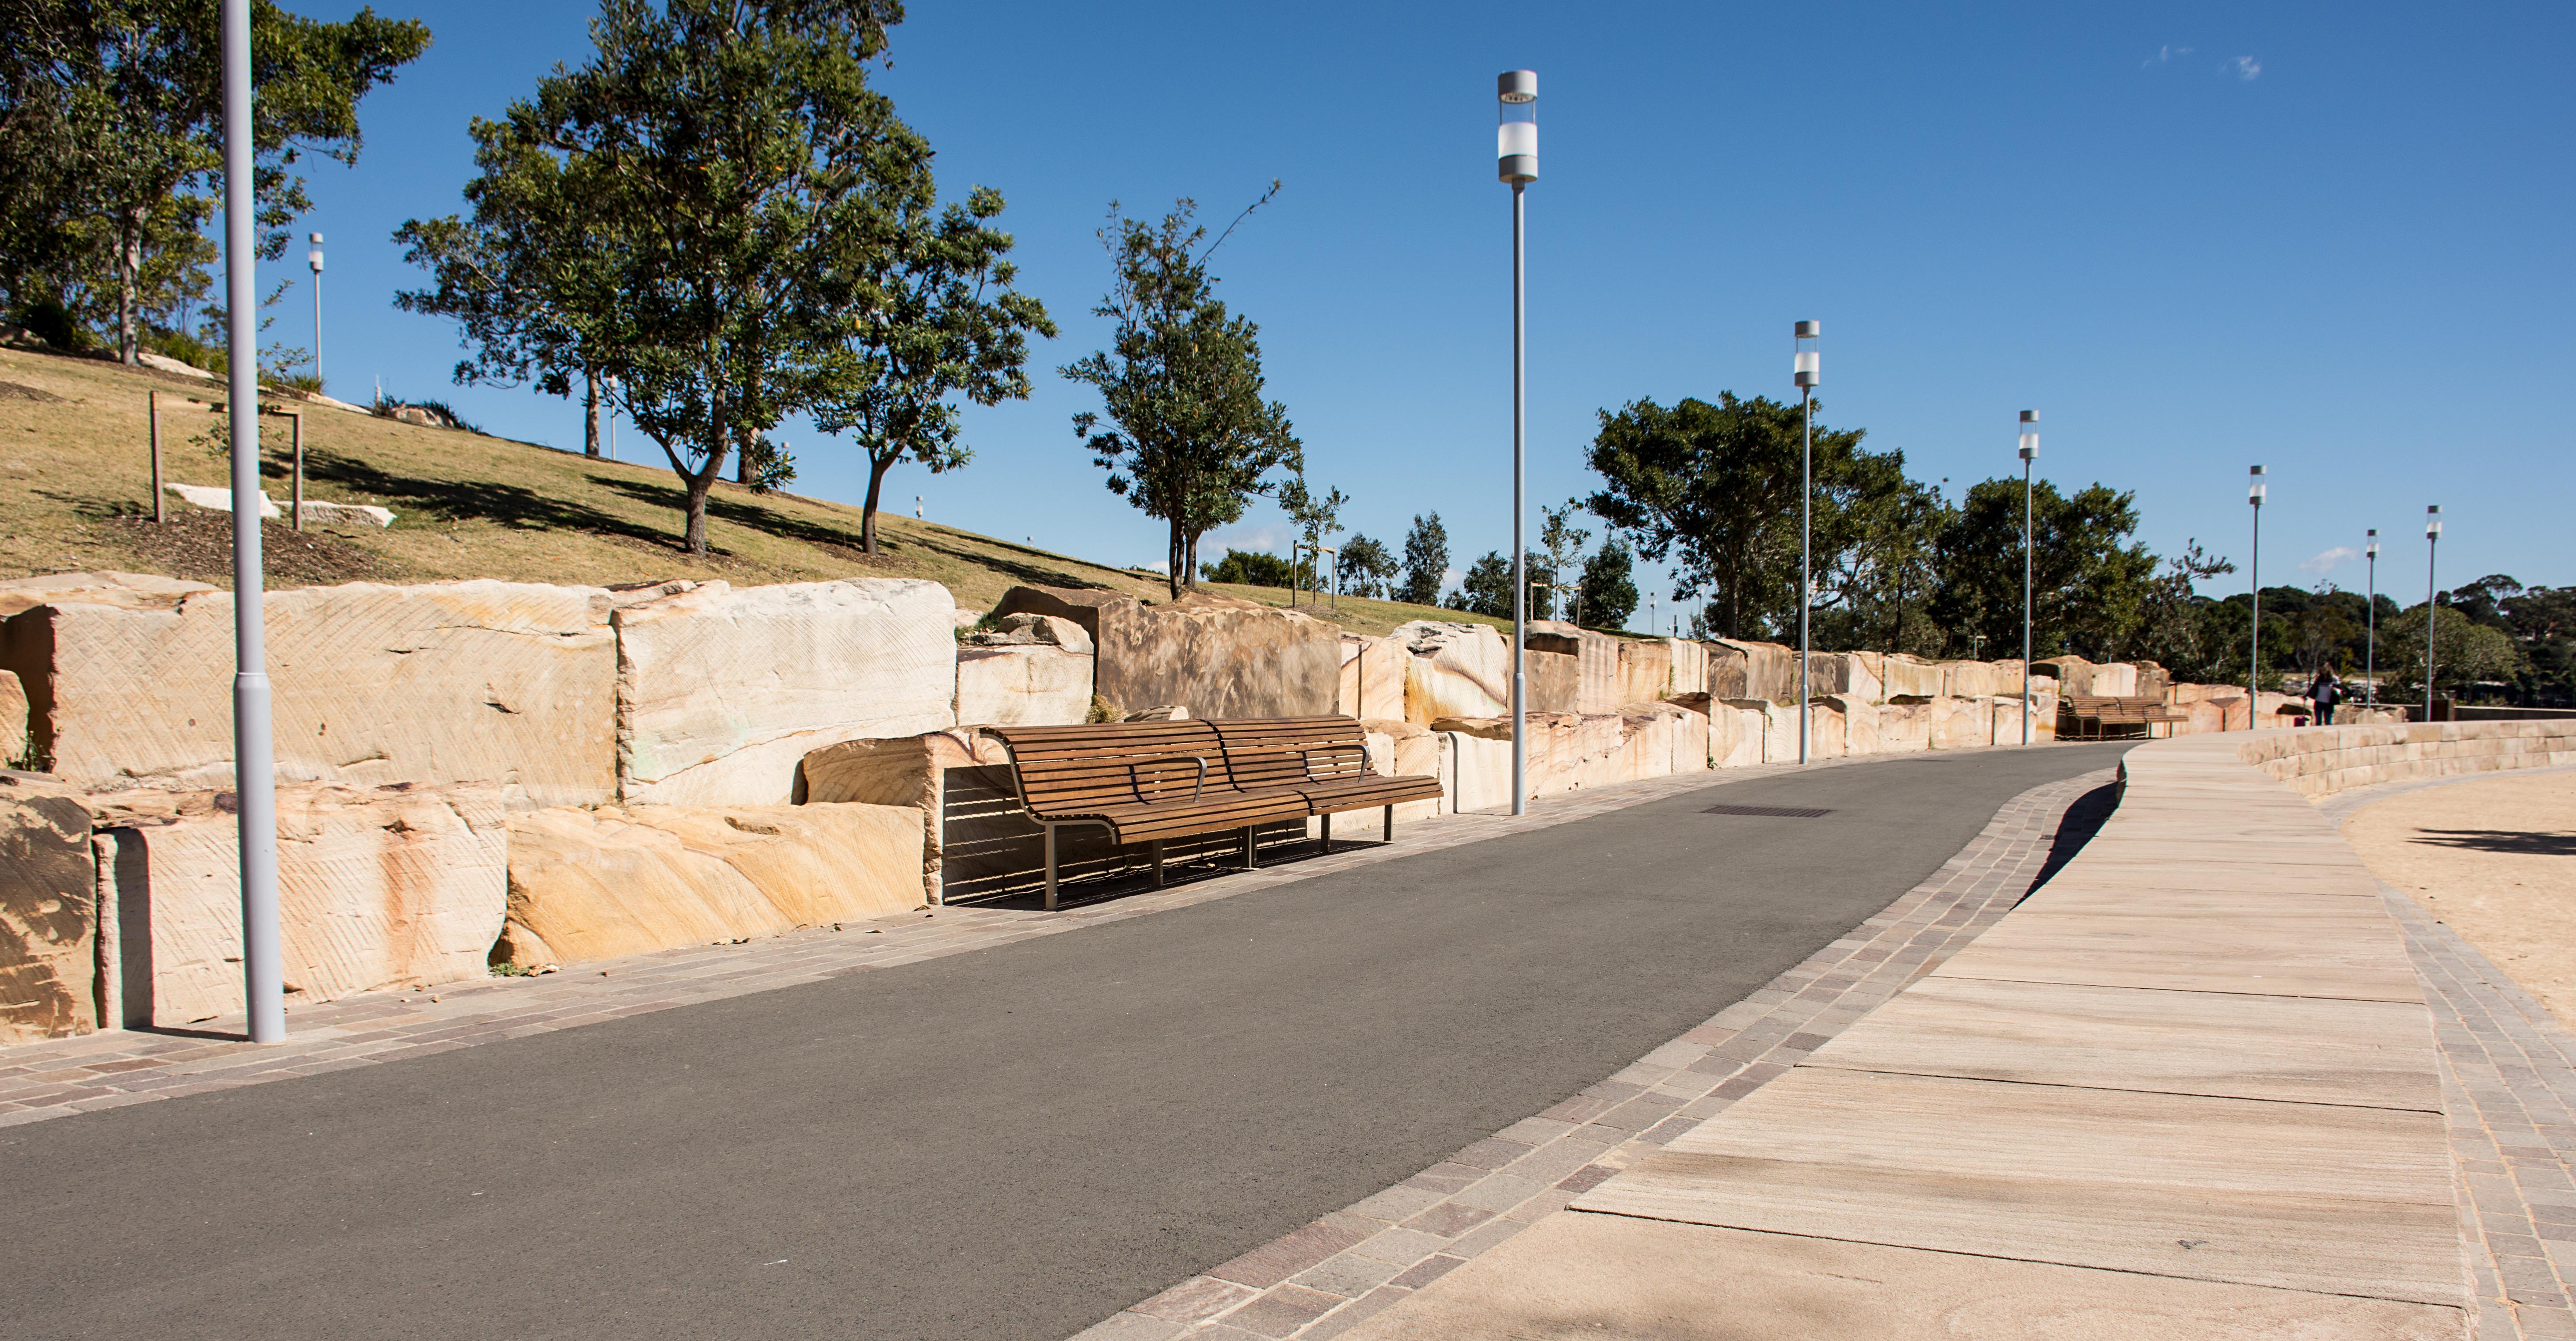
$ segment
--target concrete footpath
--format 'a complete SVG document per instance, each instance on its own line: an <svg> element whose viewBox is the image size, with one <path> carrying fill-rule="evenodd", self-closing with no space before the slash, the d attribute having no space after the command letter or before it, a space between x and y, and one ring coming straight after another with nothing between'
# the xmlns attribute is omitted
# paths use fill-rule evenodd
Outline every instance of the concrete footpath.
<svg viewBox="0 0 2576 1341"><path fill-rule="evenodd" d="M1357 1338L2220 1337L2461 1338L2472 1316L2432 1021L2406 944L2371 874L2308 802L2237 757L2241 737L2164 741L2131 750L2120 809L2053 880L1964 949L1774 1079L1522 1232L1342 1334Z"/></svg>
<svg viewBox="0 0 2576 1341"><path fill-rule="evenodd" d="M8 1336L399 1337L857 1336L931 1339L1064 1337L1225 1261L1242 1259L1615 1079L1644 1055L1822 956L1856 958L1851 932L1933 877L2018 797L2109 766L2120 747L2062 746L1912 757L1570 800L1575 817L1545 827L1463 818L1417 847L1320 859L1315 876L1208 880L1150 915L1087 914L1050 933L996 916L992 938L875 950L874 927L684 957L697 1003L607 998L621 978L500 985L465 995L481 1015L551 1001L555 1018L449 1020L409 1036L399 1015L349 1023L336 1046L389 1052L300 1056L319 1073L280 1079L230 1043L176 1040L216 1055L104 1073L57 1053L65 1071L158 1077L171 1088L97 1091L115 1081L59 1081L122 1107L56 1116L31 1106L0 1137L17 1237L0 1296ZM1468 1205L1387 1235L1429 1260L1494 1217ZM1723 804L1826 812L1811 818L1707 813ZM1936 940L1961 934L1952 924L1906 930Z"/></svg>

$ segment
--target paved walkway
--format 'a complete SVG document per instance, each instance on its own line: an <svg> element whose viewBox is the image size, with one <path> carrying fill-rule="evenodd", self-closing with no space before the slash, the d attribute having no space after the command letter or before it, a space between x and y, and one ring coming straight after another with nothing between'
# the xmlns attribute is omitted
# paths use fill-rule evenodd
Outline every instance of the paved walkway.
<svg viewBox="0 0 2576 1341"><path fill-rule="evenodd" d="M1355 1338L1622 1335L1950 1337L1954 1336L2458 1338L2469 1314L2437 1059L2423 990L2375 881L2311 806L2236 758L2231 740L2188 738L2133 750L2121 809L2053 881L1967 948L1736 1105L1690 1127L1507 1244L1352 1330Z"/></svg>
<svg viewBox="0 0 2576 1341"><path fill-rule="evenodd" d="M0 1296L13 1336L122 1334L404 1336L433 1330L531 1336L767 1335L859 1330L878 1337L1059 1337L1407 1179L1593 1086L1834 943L1935 871L2015 795L2110 762L2118 748L2066 746L1875 761L1766 776L1718 774L1578 801L1595 814L1421 826L1412 850L1347 855L1172 891L1162 912L1125 900L1066 919L951 914L663 959L665 980L621 1003L624 969L494 985L399 1009L468 1010L467 1018L345 1020L299 1011L300 1048L376 1048L402 1065L307 1053L327 1073L256 1084L288 1050L239 1048L159 1079L226 1088L20 1125L0 1134L21 1219L60 1229L19 1244ZM1814 820L1705 814L1712 802L1826 809Z"/></svg>

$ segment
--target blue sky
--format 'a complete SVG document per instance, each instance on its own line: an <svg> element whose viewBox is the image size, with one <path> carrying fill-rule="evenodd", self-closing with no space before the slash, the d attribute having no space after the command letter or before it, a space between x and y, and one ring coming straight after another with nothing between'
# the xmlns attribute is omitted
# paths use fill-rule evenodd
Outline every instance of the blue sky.
<svg viewBox="0 0 2576 1341"><path fill-rule="evenodd" d="M1217 254L1225 298L1261 324L1269 381L1305 440L1310 480L1353 494L1352 528L1395 544L1415 511L1442 512L1458 566L1509 541L1508 189L1493 180L1493 74L1520 65L1541 72L1542 178L1529 192L1530 482L1533 507L1593 488L1582 458L1600 408L1728 390L1788 397L1792 320L1824 321L1823 418L1904 450L1917 477L1964 484L2012 472L2016 411L2042 410L2044 475L2136 491L2148 544L2247 557L2246 465L2266 463L2265 581L2361 587L2363 529L2383 531L2382 589L2421 599L2424 505L2444 505L2443 586L2494 571L2553 586L2573 581L2569 244L2572 9L2564 6L2234 5L957 5L915 1L882 82L938 150L942 189L1000 188L1025 280L1064 328L1036 351L1032 400L969 413L970 467L944 476L899 467L887 496L942 521L1115 563L1159 558L1160 526L1108 493L1068 421L1093 400L1053 371L1101 344L1107 261L1094 235L1112 199L1145 216L1188 194L1219 226L1277 177L1285 189ZM366 151L356 170L317 165L311 227L329 234L324 367L335 395L443 396L491 431L579 450L577 407L525 392L453 387L454 327L393 310L389 295L419 281L388 237L404 219L457 212L471 167L465 127L589 52L583 5L393 4L432 27L429 55L365 105ZM865 481L856 453L791 424L801 492L856 502ZM1267 506L1207 544L1285 548L1286 528ZM304 344L310 319L299 252L272 337Z"/></svg>

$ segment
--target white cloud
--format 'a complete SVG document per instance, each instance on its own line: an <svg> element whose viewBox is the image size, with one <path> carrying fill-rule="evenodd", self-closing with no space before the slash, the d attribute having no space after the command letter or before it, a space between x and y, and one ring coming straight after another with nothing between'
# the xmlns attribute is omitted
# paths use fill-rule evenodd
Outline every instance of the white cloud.
<svg viewBox="0 0 2576 1341"><path fill-rule="evenodd" d="M2233 72L2241 81L2250 82L2258 78L2262 71L2262 64L2253 56L2239 56L2220 67L2223 72Z"/></svg>
<svg viewBox="0 0 2576 1341"><path fill-rule="evenodd" d="M2323 574L2343 564L2362 557L2357 549L2346 546L2337 546L2321 552L2298 564L2300 570Z"/></svg>
<svg viewBox="0 0 2576 1341"><path fill-rule="evenodd" d="M1284 522L1256 524L1241 524L1219 528L1201 540L1200 553L1212 562L1227 549L1272 553L1284 556L1291 541L1298 534Z"/></svg>
<svg viewBox="0 0 2576 1341"><path fill-rule="evenodd" d="M2175 55L2191 55L2195 49L2187 46L2179 47L2169 45L2160 47L2157 53L2142 63L2142 68L2151 68L2157 65L2168 63Z"/></svg>
<svg viewBox="0 0 2576 1341"><path fill-rule="evenodd" d="M1169 561L1165 559L1160 559L1147 563L1136 565L1137 570L1149 571L1169 575Z"/></svg>

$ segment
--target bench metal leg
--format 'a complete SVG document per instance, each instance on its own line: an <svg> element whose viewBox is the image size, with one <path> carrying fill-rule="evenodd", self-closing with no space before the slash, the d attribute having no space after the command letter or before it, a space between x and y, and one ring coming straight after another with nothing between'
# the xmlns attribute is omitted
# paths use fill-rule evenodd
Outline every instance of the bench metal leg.
<svg viewBox="0 0 2576 1341"><path fill-rule="evenodd" d="M1056 844L1057 828L1052 824L1043 825L1044 835L1044 911L1055 911L1057 906L1057 887L1058 877Z"/></svg>
<svg viewBox="0 0 2576 1341"><path fill-rule="evenodd" d="M1152 863L1152 887L1159 889L1164 887L1165 880L1164 867L1165 849L1163 840L1157 839L1151 842L1150 847Z"/></svg>
<svg viewBox="0 0 2576 1341"><path fill-rule="evenodd" d="M1329 812L1320 816L1320 829L1322 852L1328 856L1331 849L1331 832L1332 816Z"/></svg>
<svg viewBox="0 0 2576 1341"><path fill-rule="evenodd" d="M1393 805L1389 804L1384 809L1384 827L1383 840L1391 843L1393 835Z"/></svg>
<svg viewBox="0 0 2576 1341"><path fill-rule="evenodd" d="M1242 869L1249 871L1257 869L1256 826L1248 825L1242 829L1242 838L1244 863Z"/></svg>

